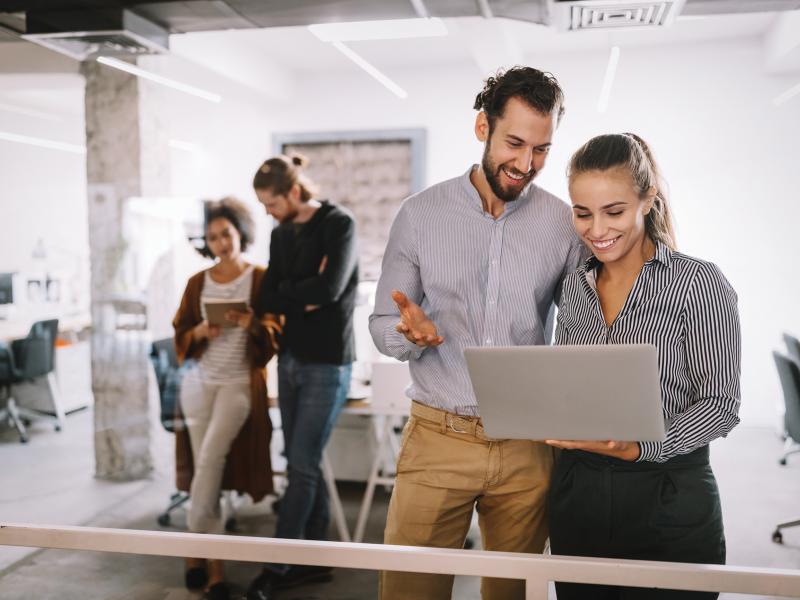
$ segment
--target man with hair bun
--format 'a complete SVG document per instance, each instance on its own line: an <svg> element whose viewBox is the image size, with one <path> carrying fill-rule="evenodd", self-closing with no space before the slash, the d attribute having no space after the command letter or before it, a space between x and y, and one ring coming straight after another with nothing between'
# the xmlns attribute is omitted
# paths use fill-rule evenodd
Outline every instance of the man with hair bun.
<svg viewBox="0 0 800 600"><path fill-rule="evenodd" d="M271 235L269 265L261 287L255 313L280 313L285 319L278 364L279 401L287 462L288 486L280 504L275 537L293 539L326 540L329 523L329 497L319 466L324 448L347 395L355 352L353 313L359 276L355 220L347 210L329 201L314 199L314 185L302 172L308 161L302 155L278 156L264 162L254 176L253 186L259 200L278 223ZM330 580L331 568L267 564L246 593L249 600L267 600L275 597L275 590L309 582Z"/></svg>
<svg viewBox="0 0 800 600"><path fill-rule="evenodd" d="M515 67L488 79L475 101L475 135L485 145L482 160L459 177L437 184L405 200L391 228L370 325L373 340L382 353L410 363L412 383L407 392L412 401L411 416L404 430L384 539L389 544L458 548L463 547L475 507L478 512L484 550L542 553L548 535L546 501L554 453L546 444L525 440L493 440L485 435L462 352L467 346L504 346L548 343L552 310L564 277L578 267L584 251L571 225L571 211L565 203L532 183L543 167L564 108L562 91L553 75L528 67ZM384 600L443 600L452 596L453 576L382 572L379 596ZM524 599L524 582L497 578L483 579L480 592L485 600Z"/></svg>

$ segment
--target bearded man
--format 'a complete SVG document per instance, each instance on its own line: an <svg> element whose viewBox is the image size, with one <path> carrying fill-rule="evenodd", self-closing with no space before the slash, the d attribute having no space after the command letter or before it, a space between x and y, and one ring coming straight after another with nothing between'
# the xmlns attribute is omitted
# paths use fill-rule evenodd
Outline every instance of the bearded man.
<svg viewBox="0 0 800 600"><path fill-rule="evenodd" d="M554 454L546 444L525 440L495 440L485 436L463 353L464 347L547 344L553 308L563 278L577 267L585 252L572 227L570 207L532 182L543 167L564 108L562 91L554 76L530 67L516 67L488 79L476 99L475 135L485 145L481 164L471 166L463 175L433 186L405 200L393 223L369 327L375 344L386 355L409 362L412 382L406 393L413 400L410 418L404 430L384 539L387 544L463 548L473 511L477 507L484 550L542 553L548 533L546 503ZM442 600L451 598L453 576L383 572L381 580L381 600ZM524 599L524 582L489 577L480 585L484 600Z"/></svg>

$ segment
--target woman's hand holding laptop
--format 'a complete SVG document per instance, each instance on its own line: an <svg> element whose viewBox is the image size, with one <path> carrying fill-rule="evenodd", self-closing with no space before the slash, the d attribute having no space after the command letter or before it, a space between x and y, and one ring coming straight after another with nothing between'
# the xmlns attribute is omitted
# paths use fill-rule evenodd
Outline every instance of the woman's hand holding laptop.
<svg viewBox="0 0 800 600"><path fill-rule="evenodd" d="M630 461L636 461L640 455L640 447L638 442L604 441L577 441L555 440L544 440L548 445L562 449L575 450L581 450L609 456L620 459Z"/></svg>

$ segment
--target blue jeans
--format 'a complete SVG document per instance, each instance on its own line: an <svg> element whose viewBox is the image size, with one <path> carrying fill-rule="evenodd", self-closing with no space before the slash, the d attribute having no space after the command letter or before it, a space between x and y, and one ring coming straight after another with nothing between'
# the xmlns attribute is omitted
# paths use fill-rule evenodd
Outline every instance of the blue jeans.
<svg viewBox="0 0 800 600"><path fill-rule="evenodd" d="M279 403L287 462L288 486L280 504L275 538L321 540L326 539L330 518L328 492L320 467L323 450L346 399L351 377L352 365L316 364L299 361L286 350L279 356L278 367ZM286 565L269 565L274 571L285 572Z"/></svg>

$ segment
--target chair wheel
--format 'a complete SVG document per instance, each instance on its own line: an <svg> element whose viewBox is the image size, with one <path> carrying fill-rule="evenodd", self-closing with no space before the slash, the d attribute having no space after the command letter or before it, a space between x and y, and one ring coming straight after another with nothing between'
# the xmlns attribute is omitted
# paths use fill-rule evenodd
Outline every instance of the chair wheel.
<svg viewBox="0 0 800 600"><path fill-rule="evenodd" d="M468 536L465 540L464 545L464 549L469 550L473 549L475 547L475 543L473 539L469 537Z"/></svg>
<svg viewBox="0 0 800 600"><path fill-rule="evenodd" d="M20 437L20 443L25 444L26 444L29 442L29 438L26 436L22 436L24 437Z"/></svg>
<svg viewBox="0 0 800 600"><path fill-rule="evenodd" d="M60 425L56 425L55 424L54 429L56 432L60 432L62 431L62 427Z"/></svg>
<svg viewBox="0 0 800 600"><path fill-rule="evenodd" d="M231 518L227 519L224 527L226 532L231 533L236 533L239 531L237 522L235 518L231 517Z"/></svg>
<svg viewBox="0 0 800 600"><path fill-rule="evenodd" d="M157 517L157 521L159 525L164 526L169 526L171 522L171 519L169 513L163 513Z"/></svg>
<svg viewBox="0 0 800 600"><path fill-rule="evenodd" d="M784 466L787 464L787 460L786 458L782 458L779 460L779 464L782 466Z"/></svg>
<svg viewBox="0 0 800 600"><path fill-rule="evenodd" d="M772 536L772 541L776 543L781 544L783 543L783 539L781 531L776 529L773 533Z"/></svg>

